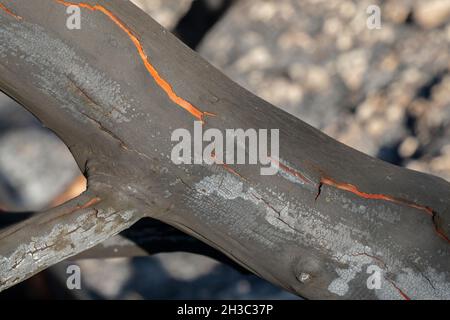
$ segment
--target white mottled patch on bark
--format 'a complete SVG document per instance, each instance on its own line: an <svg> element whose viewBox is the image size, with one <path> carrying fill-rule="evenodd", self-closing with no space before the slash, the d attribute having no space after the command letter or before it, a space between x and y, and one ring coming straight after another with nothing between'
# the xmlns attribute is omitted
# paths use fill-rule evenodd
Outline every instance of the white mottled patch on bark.
<svg viewBox="0 0 450 320"><path fill-rule="evenodd" d="M373 263L373 259L371 257L364 255L351 255L345 254L338 258L337 257L338 262L348 265L349 267L344 269L342 268L337 268L336 273L340 276L334 280L328 285L328 290L333 293L340 296L345 296L349 289L349 282L354 279L357 275L363 271L363 266ZM370 248L361 246L362 247L357 247L350 250L356 253L361 252L369 252L372 250Z"/></svg>
<svg viewBox="0 0 450 320"><path fill-rule="evenodd" d="M73 222L61 223L54 225L48 233L44 233L38 237L32 237L29 242L20 244L11 252L6 252L0 253L0 291L13 285L23 280L35 272L52 265L68 257L76 254L92 247L126 228L134 222L135 210L127 210L116 212L113 208L102 210L86 210L79 215Z"/></svg>
<svg viewBox="0 0 450 320"><path fill-rule="evenodd" d="M2 25L0 29L0 52L6 64L8 55L19 57L26 64L30 65L39 70L39 74L30 74L30 79L36 87L51 94L60 101L63 106L78 113L85 101L79 100L72 94L63 94L74 84L80 88L92 98L93 102L101 104L102 108L93 108L99 115L106 110L112 118L118 123L131 121L127 114L132 108L129 102L133 99L124 95L119 83L109 78L100 71L93 68L69 46L61 40L52 37L40 27L26 22L22 21Z"/></svg>
<svg viewBox="0 0 450 320"><path fill-rule="evenodd" d="M247 193L243 191L243 183L230 175L226 174L224 175L217 174L210 176L206 177L199 182L195 184L195 188L199 194L204 195L210 195L214 193L223 198L228 199L234 199L239 198L247 199Z"/></svg>
<svg viewBox="0 0 450 320"><path fill-rule="evenodd" d="M420 273L409 268L404 268L401 273L396 276L394 282L398 288L399 288L412 299L425 300L431 299L436 300L434 299L450 300L450 285L448 273L438 272L432 267L428 267L426 270ZM382 286L382 290L375 290L376 295L379 299L388 300L401 298L397 289L390 282L383 278Z"/></svg>
<svg viewBox="0 0 450 320"><path fill-rule="evenodd" d="M366 268L370 265L377 265L383 270L384 276L395 274L401 274L395 282L410 293L416 293L417 297L449 297L448 282L444 281L449 278L449 274L433 275L429 270L427 274L404 273L404 263L397 257L387 253L387 248L375 248L366 246L358 239L370 239L370 231L357 229L343 223L330 224L328 218L317 210L301 203L286 200L287 196L283 194L273 195L265 197L253 189L244 187L244 183L237 177L228 173L224 174L216 174L206 177L195 185L195 190L201 197L215 195L228 200L243 199L266 211L265 218L268 223L280 231L286 239L294 239L300 243L319 249L332 258L340 267L335 269L337 277L329 283L328 288L330 292L339 296L344 296L351 291L352 282L357 278L366 284L365 280L371 275L366 273ZM384 280L381 289L374 289L374 295L384 299L402 299L399 293L388 280ZM348 210L356 214L365 214L367 208L350 204ZM434 286L434 293L426 288L427 282L430 287ZM396 221L395 214L392 218L385 218L384 220ZM360 281L355 281L354 286L362 287Z"/></svg>

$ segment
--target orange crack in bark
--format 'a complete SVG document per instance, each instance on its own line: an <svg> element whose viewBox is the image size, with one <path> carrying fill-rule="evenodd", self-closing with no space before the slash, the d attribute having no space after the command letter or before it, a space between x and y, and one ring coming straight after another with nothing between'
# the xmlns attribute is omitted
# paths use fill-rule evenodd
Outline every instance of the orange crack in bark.
<svg viewBox="0 0 450 320"><path fill-rule="evenodd" d="M375 260L381 264L382 264L385 269L387 266L385 262L380 258L376 256L368 254L364 252L362 253L354 253L350 255L355 256L366 256Z"/></svg>
<svg viewBox="0 0 450 320"><path fill-rule="evenodd" d="M0 4L0 9L7 13L9 15L13 17L18 20L20 20L23 18L19 16L14 13L9 9L1 3Z"/></svg>
<svg viewBox="0 0 450 320"><path fill-rule="evenodd" d="M84 204L83 205L79 205L73 208L69 209L69 211L64 214L71 214L79 210L87 209L88 208L96 204L102 200L98 197L94 197L96 198L93 198Z"/></svg>
<svg viewBox="0 0 450 320"><path fill-rule="evenodd" d="M387 266L385 262L381 259L380 258L373 255L368 254L364 252L365 253L355 253L351 255L354 256L361 256L363 255L371 258L382 264L384 268L387 268ZM386 279L398 292L402 297L405 300L411 300L411 298L402 290L391 280L390 279Z"/></svg>
<svg viewBox="0 0 450 320"><path fill-rule="evenodd" d="M442 238L446 241L450 243L450 240L438 226L436 219L436 212L431 208L427 206L421 205L411 201L383 194L367 193L360 190L355 186L351 184L347 183L341 183L334 180L330 178L322 177L319 184L318 192L316 200L320 194L322 185L327 185L342 190L353 193L359 197L367 199L382 200L406 206L423 211L425 213L431 217L435 232Z"/></svg>
<svg viewBox="0 0 450 320"><path fill-rule="evenodd" d="M397 290L404 300L411 300L411 298L396 285L393 281L389 280L388 280L395 289Z"/></svg>
<svg viewBox="0 0 450 320"><path fill-rule="evenodd" d="M78 3L60 0L56 0L56 2L65 6L69 6L73 5L93 11L99 11L105 15L116 24L119 28L123 30L131 40L135 46L144 65L151 76L159 87L166 93L170 100L188 112L197 119L204 123L205 116L214 116L214 113L205 112L201 111L189 102L177 95L170 84L164 79L160 75L153 65L151 64L147 55L140 41L126 25L119 18L106 8L98 4L92 5L85 3Z"/></svg>
<svg viewBox="0 0 450 320"><path fill-rule="evenodd" d="M225 164L221 164L222 167L229 172L235 175L244 180L248 180L240 174L235 170L229 166Z"/></svg>
<svg viewBox="0 0 450 320"><path fill-rule="evenodd" d="M102 200L98 197L96 197L90 200L86 203L84 205L78 206L76 210L85 209L90 207L96 204Z"/></svg>
<svg viewBox="0 0 450 320"><path fill-rule="evenodd" d="M215 151L214 149L211 153L211 157L215 162L214 162L215 164L220 165L227 171L246 181L248 180L240 174L235 170L228 165L224 163L221 164L216 162L217 161L216 154L215 156Z"/></svg>
<svg viewBox="0 0 450 320"><path fill-rule="evenodd" d="M368 199L380 200L384 200L386 201L404 205L423 211L429 215L433 217L433 211L431 208L417 204L411 201L393 197L388 195L368 193L360 191L357 187L351 184L345 183L340 183L330 178L321 178L320 184L324 185L328 185L342 190L350 192L360 197Z"/></svg>

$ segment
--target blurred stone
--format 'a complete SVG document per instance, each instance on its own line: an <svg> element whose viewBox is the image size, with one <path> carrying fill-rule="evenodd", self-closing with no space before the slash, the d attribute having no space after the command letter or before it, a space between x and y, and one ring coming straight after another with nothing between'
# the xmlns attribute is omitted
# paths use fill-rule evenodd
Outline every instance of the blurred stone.
<svg viewBox="0 0 450 320"><path fill-rule="evenodd" d="M80 268L82 279L82 287L86 289L94 290L105 299L112 299L120 297L123 287L132 275L132 266L128 258L114 258L109 260L99 259L90 259L77 261L77 264ZM140 297L135 292L134 298Z"/></svg>
<svg viewBox="0 0 450 320"><path fill-rule="evenodd" d="M272 58L268 51L263 47L255 47L249 52L244 56L235 62L235 67L238 71L243 73L246 72L257 69L266 68L271 65Z"/></svg>
<svg viewBox="0 0 450 320"><path fill-rule="evenodd" d="M27 111L11 99L0 93L0 207L6 210L37 211L52 205L53 201L73 182L80 172L71 154L66 146L50 131L42 128L39 122Z"/></svg>
<svg viewBox="0 0 450 320"><path fill-rule="evenodd" d="M412 156L417 150L419 146L419 141L414 137L409 136L411 137L408 137L403 141L399 147L399 154L404 158L408 158Z"/></svg>
<svg viewBox="0 0 450 320"><path fill-rule="evenodd" d="M125 258L79 260L74 263L80 267L81 272L82 286L81 290L76 290L79 298L88 299L237 299L299 299L299 298L253 275L244 275L230 267L219 263L209 258L195 254L179 252L175 253L159 254L147 257L142 257L130 259ZM52 268L58 272L62 281L66 281L66 267L74 262L69 261L65 261Z"/></svg>
<svg viewBox="0 0 450 320"><path fill-rule="evenodd" d="M259 87L261 90L260 96L264 99L269 100L273 103L277 105L287 105L291 103L300 103L303 98L303 92L302 88L299 84L291 82L284 78L278 77L280 78L266 79ZM295 113L295 110L291 110L287 107L285 110L292 113Z"/></svg>
<svg viewBox="0 0 450 320"><path fill-rule="evenodd" d="M337 63L337 67L338 73L344 81L344 82L350 90L355 91L361 87L363 79L365 75L367 67L368 60L367 53L362 49L358 49L353 51L343 54L338 57Z"/></svg>
<svg viewBox="0 0 450 320"><path fill-rule="evenodd" d="M421 161L414 160L414 161L407 162L405 166L406 168L417 171L427 173L432 173L429 168L429 166L425 163ZM447 180L449 176L447 176Z"/></svg>
<svg viewBox="0 0 450 320"><path fill-rule="evenodd" d="M386 18L391 21L397 24L400 24L405 23L412 10L410 1L400 0L391 0L387 1L384 7L383 13Z"/></svg>
<svg viewBox="0 0 450 320"><path fill-rule="evenodd" d="M449 172L450 170L450 154L444 154L431 160L430 165L432 171L435 172Z"/></svg>
<svg viewBox="0 0 450 320"><path fill-rule="evenodd" d="M420 1L414 8L414 17L416 22L420 25L425 28L434 28L439 26L447 22L450 18L450 0L431 0L427 1Z"/></svg>
<svg viewBox="0 0 450 320"><path fill-rule="evenodd" d="M327 72L323 67L313 65L308 68L306 79L306 84L305 82L306 87L312 91L317 92L328 89L330 80Z"/></svg>
<svg viewBox="0 0 450 320"><path fill-rule="evenodd" d="M187 281L197 279L211 272L219 263L208 257L182 252L181 252L167 254L163 253L158 255L158 258L161 264L172 278L174 279Z"/></svg>
<svg viewBox="0 0 450 320"><path fill-rule="evenodd" d="M191 5L193 0L131 0L133 3L148 14L159 23L167 29L172 30L174 29L178 22L189 9Z"/></svg>

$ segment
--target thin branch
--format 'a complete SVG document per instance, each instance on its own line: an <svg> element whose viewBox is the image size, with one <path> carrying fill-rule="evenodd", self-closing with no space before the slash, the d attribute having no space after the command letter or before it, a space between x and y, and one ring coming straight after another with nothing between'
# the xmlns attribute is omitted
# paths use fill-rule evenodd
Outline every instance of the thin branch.
<svg viewBox="0 0 450 320"><path fill-rule="evenodd" d="M226 264L232 267L242 273L249 273L244 269L233 261L218 251L198 240L184 233L173 227L154 219L148 218L143 218L127 229L95 246L72 257L73 260L82 259L92 259L97 258L102 259L124 257L141 257L160 253L179 252L186 252L204 255ZM12 225L16 224L36 215L35 213L27 212L23 212L10 213L4 212L0 214L0 230Z"/></svg>
<svg viewBox="0 0 450 320"><path fill-rule="evenodd" d="M91 192L87 192L61 206L33 216L0 232L0 291L24 280L43 269L63 259L84 251L125 229L137 220L137 216L134 210L117 208L108 203L108 198L104 199L99 195Z"/></svg>

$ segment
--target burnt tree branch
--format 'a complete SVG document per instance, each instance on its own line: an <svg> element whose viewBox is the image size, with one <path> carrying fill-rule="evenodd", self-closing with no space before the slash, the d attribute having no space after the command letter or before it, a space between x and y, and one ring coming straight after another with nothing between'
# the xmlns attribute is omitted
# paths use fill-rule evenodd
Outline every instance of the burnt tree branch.
<svg viewBox="0 0 450 320"><path fill-rule="evenodd" d="M29 110L66 143L89 182L88 192L79 199L0 233L0 287L4 289L69 256L77 254L125 229L142 216L152 217L177 228L207 243L252 272L290 291L308 298L352 298L369 299L450 298L449 184L442 179L391 165L363 154L342 144L241 88L181 43L144 13L128 2L120 0L63 1L59 0L3 0L0 12L0 88ZM279 166L278 175L260 176L260 167L255 165L175 165L170 159L173 144L170 138L174 128L185 128L192 132L194 120L203 120L203 128L280 129L280 158L272 161ZM80 31L66 28L66 8L73 4L80 5L82 18ZM367 284L376 270L382 283L377 291ZM100 199L88 207L83 206L96 198ZM45 254L34 256L40 249L45 248Z"/></svg>

